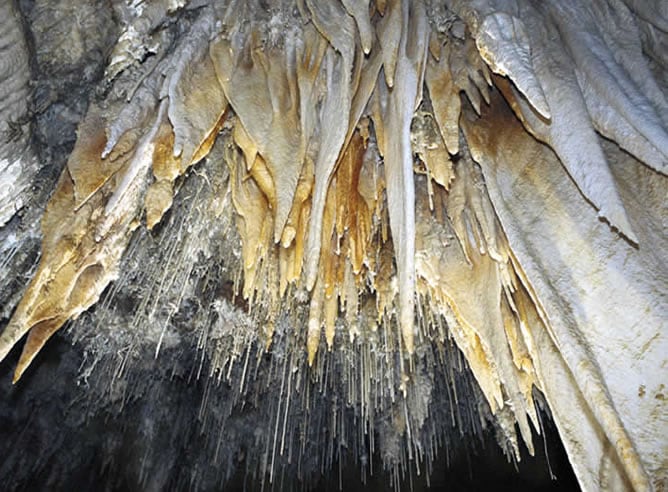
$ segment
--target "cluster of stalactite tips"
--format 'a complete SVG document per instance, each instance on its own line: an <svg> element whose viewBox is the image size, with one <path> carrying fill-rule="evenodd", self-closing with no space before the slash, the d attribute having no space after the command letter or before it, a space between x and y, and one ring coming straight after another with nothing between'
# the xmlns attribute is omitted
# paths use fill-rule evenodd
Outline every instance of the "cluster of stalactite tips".
<svg viewBox="0 0 668 492"><path fill-rule="evenodd" d="M278 462L298 463L315 455L328 467L340 456L335 446L350 447L364 468L377 448L378 425L392 428L396 441L380 443L383 456L399 476L412 466L426 473L450 434L473 435L492 424L509 455L519 456L520 437L532 452L532 433L542 428L534 397L546 384L535 341L550 336L550 319L514 254L487 188L495 167L510 161L525 163L517 172L533 174L532 161L549 161L576 186L590 213L603 219L611 235L632 245L639 242L607 162L602 135L642 161L653 174L667 172L666 101L641 53L641 37L631 12L620 2L597 0L584 12L569 1L537 2L490 0L440 2L427 0L176 1L124 2L118 11L122 32L112 51L101 86L78 129L76 143L41 219L42 241L40 262L0 339L0 361L27 334L15 376L17 381L50 337L70 320L73 331L94 320L97 328L85 336L125 338L128 350L116 354L113 380L121 379L135 344L144 337L154 343L156 359L185 335L174 327L192 326L189 336L203 356L197 377L208 377L207 394L222 385L239 389L229 393L229 412L238 405L261 406L258 387L281 386L272 411L258 427L250 473L275 484ZM333 408L312 420L310 410L328 392L335 394ZM131 316L104 317L124 302L132 303ZM224 422L217 422L210 438L225 442ZM627 468L632 481L643 482L631 457ZM153 258L130 254L137 249L157 252ZM623 44L607 27L627 33ZM625 450L624 434L615 443Z"/></svg>

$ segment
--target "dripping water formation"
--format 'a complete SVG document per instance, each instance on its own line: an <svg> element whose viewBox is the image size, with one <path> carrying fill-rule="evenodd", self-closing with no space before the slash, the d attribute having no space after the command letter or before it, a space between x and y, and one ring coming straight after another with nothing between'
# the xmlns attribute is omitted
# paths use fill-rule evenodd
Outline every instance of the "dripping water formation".
<svg viewBox="0 0 668 492"><path fill-rule="evenodd" d="M0 3L0 481L7 490L388 490L491 490L667 490L668 272L668 102L668 10L660 0L151 0L19 0Z"/></svg>

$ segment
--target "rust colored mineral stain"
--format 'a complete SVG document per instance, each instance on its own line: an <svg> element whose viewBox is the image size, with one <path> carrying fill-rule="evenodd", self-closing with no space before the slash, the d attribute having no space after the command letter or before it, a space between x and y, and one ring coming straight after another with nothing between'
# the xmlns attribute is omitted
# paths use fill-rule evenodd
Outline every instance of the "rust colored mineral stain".
<svg viewBox="0 0 668 492"><path fill-rule="evenodd" d="M352 139L341 160L337 174L337 180L339 184L337 196L337 234L339 238L343 238L345 233L345 244L353 269L353 273L358 274L362 271L367 255L367 248L371 239L373 212L360 192L360 178L364 162L364 154L366 150L364 139L358 131L353 134Z"/></svg>
<svg viewBox="0 0 668 492"><path fill-rule="evenodd" d="M62 317L58 317L42 321L33 326L29 332L20 357L15 370L12 382L16 384L39 352L48 340L68 319Z"/></svg>
<svg viewBox="0 0 668 492"><path fill-rule="evenodd" d="M14 380L16 382L48 339L69 319L74 318L97 301L99 294L114 275L114 263L119 260L124 246L117 247L129 239L129 234L137 225L126 217L125 228L111 234L109 248L105 250L103 244L99 244L92 235L97 223L105 217L99 213L117 180L106 175L102 181L94 181L96 190L77 207L77 183L72 179L70 167L85 176L85 166L95 169L103 168L100 143L104 138L104 126L83 125L79 132L79 140L70 160L46 209L42 220L43 254L40 264L7 328L0 338L0 347L8 351L28 331L29 336L17 367ZM86 191L82 196L87 195L91 181L81 181ZM123 173L123 167L116 172Z"/></svg>
<svg viewBox="0 0 668 492"><path fill-rule="evenodd" d="M18 380L50 337L70 319L74 319L96 302L107 284L115 278L117 266L133 232L139 224L138 217L145 208L148 229L157 224L172 202L174 180L192 164L208 154L226 118L227 105L223 97L220 108L214 110L219 116L195 141L199 142L187 163L174 155L174 129L166 119L159 121L163 114L148 110L137 124L156 127L152 135L144 128L129 128L124 131L116 144L106 156L102 157L106 144L105 121L100 115L100 110L93 105L79 128L77 142L55 191L46 208L42 221L43 242L41 262L9 324L0 337L0 359L28 332L28 337L15 372L14 383ZM155 180L141 198L141 186L130 191L130 195L114 206L114 222L103 228L103 236L99 235L99 228L108 218L104 211L117 190L125 186L124 177L129 173L134 173L133 160L146 159L137 152L145 152L145 148L151 151L151 166ZM148 175L137 175L132 180L146 180ZM148 148L139 143L149 137Z"/></svg>
<svg viewBox="0 0 668 492"><path fill-rule="evenodd" d="M180 157L173 156L174 140L175 138L173 129L170 123L165 119L160 125L156 135L153 156L152 165L153 175L157 181L174 181L181 173L182 166Z"/></svg>
<svg viewBox="0 0 668 492"><path fill-rule="evenodd" d="M320 262L321 274L314 290L322 289L323 293L318 293L317 303L323 302L324 306L312 310L309 323L310 328L307 346L310 364L312 364L317 351L320 332L318 327L324 324L327 348L331 350L334 343L335 323L340 310L345 310L351 318L357 317L357 293L367 274L373 272L373 256L380 245L377 234L373 233L373 216L378 211L375 206L370 210L373 199L364 195L360 188L361 181L370 179L363 174L370 171L364 165L364 157L366 149L366 141L360 132L355 131L339 162L327 196L322 229L325 238L330 238L322 243L329 246L322 250ZM382 194L382 189L376 189L375 193ZM347 275L347 270L353 274Z"/></svg>
<svg viewBox="0 0 668 492"><path fill-rule="evenodd" d="M366 276L373 272L376 251L387 237L374 229L374 215L384 215L384 220L375 220L376 224L387 223L386 209L378 205L378 197L383 195L384 183L376 174L376 170L365 162L368 138L359 131L354 131L341 157L329 187L324 207L322 229L324 246L319 263L319 276L311 296L306 346L309 364L313 364L320 342L321 328L325 328L325 341L330 350L334 344L335 323L341 309L345 310L352 319L356 316L358 290L364 285ZM307 160L296 188L295 198L280 242L274 243L268 232L276 212L272 202L275 196L274 184L261 156L251 150L243 153L247 156L254 156L253 164L244 166L238 155L230 151L226 158L232 174L231 184L233 200L238 216L237 226L242 239L244 266L244 280L243 295L249 301L255 299L269 308L269 318L281 302L289 302L284 298L288 285L293 284L303 287L302 269L313 193L313 163ZM242 133L235 133L235 141L245 144L247 151L249 144ZM277 279L278 284L277 294L268 294ZM395 298L393 293L385 302L392 303Z"/></svg>
<svg viewBox="0 0 668 492"><path fill-rule="evenodd" d="M181 173L181 158L173 156L174 138L174 133L170 124L165 120L159 127L155 143L152 162L152 169L155 180L149 187L145 198L146 218L146 226L150 230L159 223L165 213L172 205L174 192L173 187L173 182Z"/></svg>
<svg viewBox="0 0 668 492"><path fill-rule="evenodd" d="M211 42L210 55L216 74L228 100L243 125L249 140L262 156L266 171L264 190L272 190L271 202L275 212L273 238L279 242L294 199L295 191L304 160L306 142L300 132L299 106L296 79L297 69L294 63L286 63L285 54L278 51L262 51L258 32L252 31L240 49L221 38ZM285 48L290 51L296 50L296 46L291 44ZM271 187L266 183L271 178Z"/></svg>
<svg viewBox="0 0 668 492"><path fill-rule="evenodd" d="M117 153L105 159L100 158L105 147L107 140L105 132L100 130L105 128L107 122L101 115L101 110L92 104L90 109L79 126L77 133L77 144L73 150L67 165L71 177L74 184L75 209L80 207L84 203L95 193L117 172L121 169L128 159L127 152ZM132 149L136 142L127 143L130 137L126 136L119 146L125 145Z"/></svg>

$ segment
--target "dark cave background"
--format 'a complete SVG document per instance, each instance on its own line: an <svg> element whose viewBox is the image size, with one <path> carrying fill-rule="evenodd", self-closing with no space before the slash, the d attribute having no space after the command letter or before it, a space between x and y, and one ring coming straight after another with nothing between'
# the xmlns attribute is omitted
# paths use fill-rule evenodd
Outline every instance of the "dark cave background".
<svg viewBox="0 0 668 492"><path fill-rule="evenodd" d="M307 483L290 476L290 472L277 476L271 484L245 474L244 451L236 450L236 472L226 482L212 469L197 483L188 483L189 471L198 467L210 467L198 422L198 415L205 383L203 379L191 381L184 375L174 376L160 369L140 376L147 382L142 395L125 403L122 409L108 401L90 401L91 388L79 377L83 356L79 344L72 344L67 333L57 335L40 356L39 360L16 386L11 384L13 365L18 360L19 350L15 350L0 369L0 480L4 491L58 490L107 491L161 490L316 490L320 491L389 490L394 482L390 473L383 470L380 455L373 456L374 474L362 481L360 467L348 452L334 462L332 467ZM489 426L478 440L459 440L446 451L440 448L428 486L425 475L416 476L414 469L399 482L401 491L437 490L464 491L508 490L529 491L575 491L579 488L553 423L543 414L542 419L546 438L534 436L536 452L532 458L522 446L522 460L516 464L510 463L497 443L493 429ZM228 422L228 427L247 428L253 425L254 413L236 411ZM157 450L165 455L155 457L163 463L149 472L142 471L142 457ZM163 354L159 358L169 358L170 354Z"/></svg>

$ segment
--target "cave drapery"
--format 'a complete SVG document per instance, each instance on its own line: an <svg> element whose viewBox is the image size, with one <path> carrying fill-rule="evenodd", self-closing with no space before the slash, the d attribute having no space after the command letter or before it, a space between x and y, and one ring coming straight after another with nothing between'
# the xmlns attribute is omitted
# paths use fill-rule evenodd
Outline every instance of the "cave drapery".
<svg viewBox="0 0 668 492"><path fill-rule="evenodd" d="M379 449L389 467L432 466L443 427L494 427L503 448L518 459L521 444L533 451L533 433L541 429L540 404L549 408L582 490L668 490L668 343L666 330L668 279L668 102L668 8L661 0L447 0L186 0L61 2L37 0L1 3L0 95L0 293L3 305L0 362L18 343L23 346L14 377L17 383L52 335L65 326L90 355L80 368L85 379L107 367L104 397L123 400L141 392L132 367L147 357L169 367L171 352L181 345L201 359L195 379L208 378L204 403L255 408L270 431L246 452L256 453L253 472L274 482L278 461L325 451L308 445L356 440L358 449ZM338 401L326 437L312 438L318 398L328 392ZM76 141L63 166L54 156L58 117L77 127ZM76 111L54 101L56 91L84 83L95 88L78 99ZM449 422L431 426L441 413L449 413ZM72 76L72 66L91 69ZM210 397L224 386L226 398Z"/></svg>

